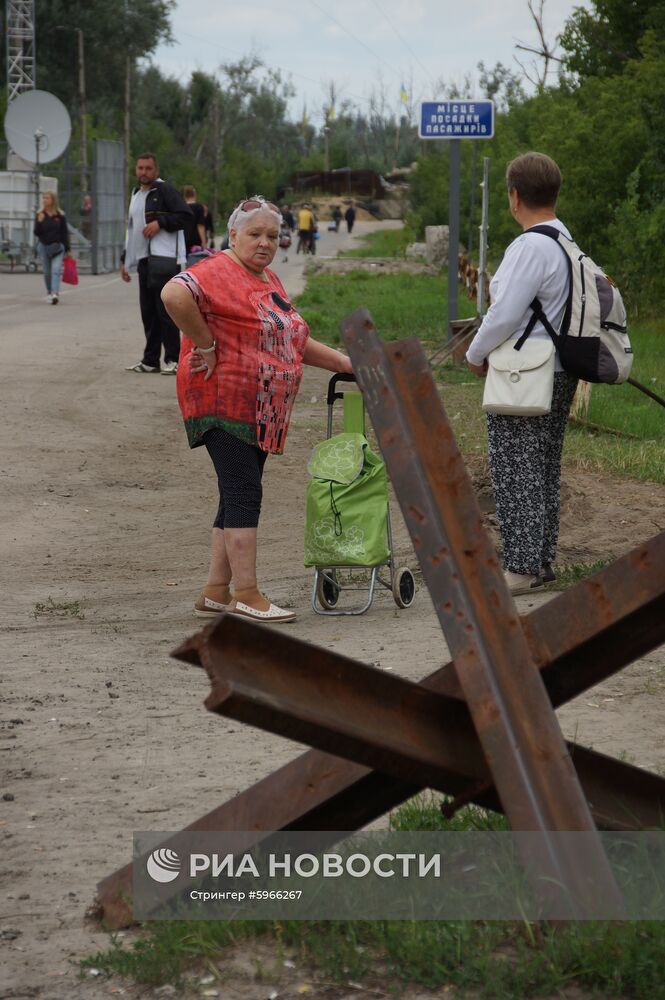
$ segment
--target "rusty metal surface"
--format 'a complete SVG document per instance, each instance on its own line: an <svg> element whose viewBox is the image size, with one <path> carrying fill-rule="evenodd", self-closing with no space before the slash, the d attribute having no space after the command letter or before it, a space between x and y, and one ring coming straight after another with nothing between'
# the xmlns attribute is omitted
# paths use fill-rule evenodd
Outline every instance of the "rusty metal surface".
<svg viewBox="0 0 665 1000"><path fill-rule="evenodd" d="M660 534L521 619L534 661L540 668L554 705L559 705L665 641L665 533ZM257 834L274 829L360 829L421 790L422 784L410 784L319 751L308 751L245 791L201 816L187 830L257 830ZM569 749L596 823L604 828L633 830L660 827L665 816L665 779L578 746ZM98 884L98 892L106 925L113 929L132 923L131 894L132 866L128 864ZM190 664L203 665L209 660L208 639L217 625L209 625L179 647L173 655ZM422 684L458 700L463 697L452 662L423 679ZM494 809L502 809L495 792L474 796L473 801ZM467 782L453 779L447 791L454 795L467 791Z"/></svg>
<svg viewBox="0 0 665 1000"><path fill-rule="evenodd" d="M363 825L423 787L433 787L451 796L491 782L491 774L479 750L478 741L463 700L439 693L443 680L454 671L451 663L417 685L397 677L387 677L376 669L277 632L256 634L255 625L229 617L221 620L200 642L212 688L206 703L210 710L324 749L319 761L309 752L297 759L308 796L297 822L299 829L357 829L357 825L339 825L342 819ZM665 779L569 742L567 746L597 823L612 829L640 829L659 826L665 816ZM333 754L343 754L368 764L378 757L387 774L375 771L374 778L366 766L346 770ZM274 787L290 801L295 794L288 766L274 775ZM495 792L471 796L496 810L503 808ZM423 758L438 784L421 782ZM379 697L375 688L378 682L387 681ZM319 797L321 780L328 782L324 795ZM344 794L344 806L332 801ZM314 679L302 684L303 672ZM444 740L438 735L441 727L447 732ZM286 699L279 692L289 690ZM408 712L408 721L399 717Z"/></svg>
<svg viewBox="0 0 665 1000"><path fill-rule="evenodd" d="M285 633L256 629L255 625L236 616L227 616L210 634L206 643L206 667L212 687L205 704L210 710L375 769L385 771L406 782L444 791L489 775L464 701L437 694L431 689L327 650L294 640Z"/></svg>
<svg viewBox="0 0 665 1000"><path fill-rule="evenodd" d="M589 851L570 853L551 832L571 829L595 834L595 827L539 672L535 667L491 540L485 531L476 497L420 343L416 339L383 346L366 311L359 310L344 322L343 333L361 389L433 603L455 663L458 678L505 811L514 830L540 831L549 850L547 874L576 897L582 909L592 886L618 901L618 892L598 835L588 837Z"/></svg>

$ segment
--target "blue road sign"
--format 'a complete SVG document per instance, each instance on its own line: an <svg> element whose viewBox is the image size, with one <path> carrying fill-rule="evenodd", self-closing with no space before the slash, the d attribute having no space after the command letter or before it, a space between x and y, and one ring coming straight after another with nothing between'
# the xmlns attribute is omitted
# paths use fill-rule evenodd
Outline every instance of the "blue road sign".
<svg viewBox="0 0 665 1000"><path fill-rule="evenodd" d="M453 100L455 101L421 102L419 137L423 139L491 139L494 133L494 106L492 100Z"/></svg>

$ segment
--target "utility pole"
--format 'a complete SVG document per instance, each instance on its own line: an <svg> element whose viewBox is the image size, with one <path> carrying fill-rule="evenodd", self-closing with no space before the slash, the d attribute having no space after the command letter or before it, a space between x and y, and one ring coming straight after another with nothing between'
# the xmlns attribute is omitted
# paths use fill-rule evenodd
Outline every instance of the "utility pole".
<svg viewBox="0 0 665 1000"><path fill-rule="evenodd" d="M469 217L468 232L467 251L470 257L473 249L473 223L475 207L476 181L478 154L478 142L474 140L473 147L472 168L471 175L470 196Z"/></svg>
<svg viewBox="0 0 665 1000"><path fill-rule="evenodd" d="M452 324L458 317L458 266L460 219L459 203L460 197L460 181L461 141L459 137L449 140L449 219L448 276L448 313L447 317L448 345L452 344L453 330Z"/></svg>
<svg viewBox="0 0 665 1000"><path fill-rule="evenodd" d="M88 192L88 163L87 140L86 105L85 65L84 56L84 37L82 29L76 28L78 40L79 96L80 113L81 173L81 195Z"/></svg>
<svg viewBox="0 0 665 1000"><path fill-rule="evenodd" d="M125 80L124 105L123 138L124 144L124 181L123 185L124 191L124 201L127 205L127 181L130 158L130 108L131 86L131 47L129 34L128 17L128 0L124 0L124 16L126 55Z"/></svg>
<svg viewBox="0 0 665 1000"><path fill-rule="evenodd" d="M80 192L83 197L88 191L88 162L87 139L86 104L85 63L84 48L84 32L78 27L73 30L77 32L78 52L78 88L80 132ZM72 30L68 25L55 25L55 30L66 32L69 36Z"/></svg>
<svg viewBox="0 0 665 1000"><path fill-rule="evenodd" d="M324 135L324 169L327 174L330 170L329 149L329 135L330 129L328 125L326 124L323 129Z"/></svg>
<svg viewBox="0 0 665 1000"><path fill-rule="evenodd" d="M123 135L125 164L125 174L127 174L130 157L130 109L131 87L131 58L128 50L126 60L125 83Z"/></svg>
<svg viewBox="0 0 665 1000"><path fill-rule="evenodd" d="M487 267L489 218L489 175L490 159L486 156L483 160L482 202L482 215L480 228L479 251L479 269L477 289L477 316L483 316L486 296L485 285L486 271Z"/></svg>
<svg viewBox="0 0 665 1000"><path fill-rule="evenodd" d="M213 220L217 220L218 216L219 202L219 179L221 152L219 86L216 81L213 99L212 113L213 125L212 129L213 137L213 189L212 210Z"/></svg>

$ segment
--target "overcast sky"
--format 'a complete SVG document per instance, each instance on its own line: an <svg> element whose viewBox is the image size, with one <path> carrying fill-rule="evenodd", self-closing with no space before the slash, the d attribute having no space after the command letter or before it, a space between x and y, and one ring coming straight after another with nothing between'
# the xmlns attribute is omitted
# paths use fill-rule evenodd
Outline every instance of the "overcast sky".
<svg viewBox="0 0 665 1000"><path fill-rule="evenodd" d="M517 40L536 47L537 31L524 0L316 0L179 0L172 18L174 45L160 46L153 59L163 72L186 83L195 68L214 74L223 62L235 61L253 51L270 67L279 67L294 85L298 93L291 106L291 116L300 118L305 104L312 124L320 124L325 82L334 79L342 96L363 107L381 77L387 100L397 108L402 82L408 90L411 77L415 100L429 100L446 95L434 93L435 82L442 78L461 84L467 72L473 79L471 98L481 96L476 89L478 61L491 68L499 61L519 72L513 57ZM589 6L589 0L544 0L545 37L552 43L575 6ZM528 65L529 53L516 53Z"/></svg>

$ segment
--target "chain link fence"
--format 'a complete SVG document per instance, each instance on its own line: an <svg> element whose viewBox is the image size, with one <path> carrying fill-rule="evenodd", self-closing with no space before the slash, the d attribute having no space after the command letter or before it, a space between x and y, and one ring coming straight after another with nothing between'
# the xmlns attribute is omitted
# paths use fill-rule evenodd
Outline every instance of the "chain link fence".
<svg viewBox="0 0 665 1000"><path fill-rule="evenodd" d="M34 272L38 267L33 230L35 215L41 205L41 194L49 190L56 190L59 203L67 218L72 253L77 258L79 272L104 273L118 269L123 246L126 211L124 200L124 156L122 143L109 140L94 140L92 144L92 167L83 169L73 161L69 150L58 160L42 166L39 177L30 169L0 171L0 267L5 270L23 269ZM0 143L0 162L7 162L7 143Z"/></svg>

